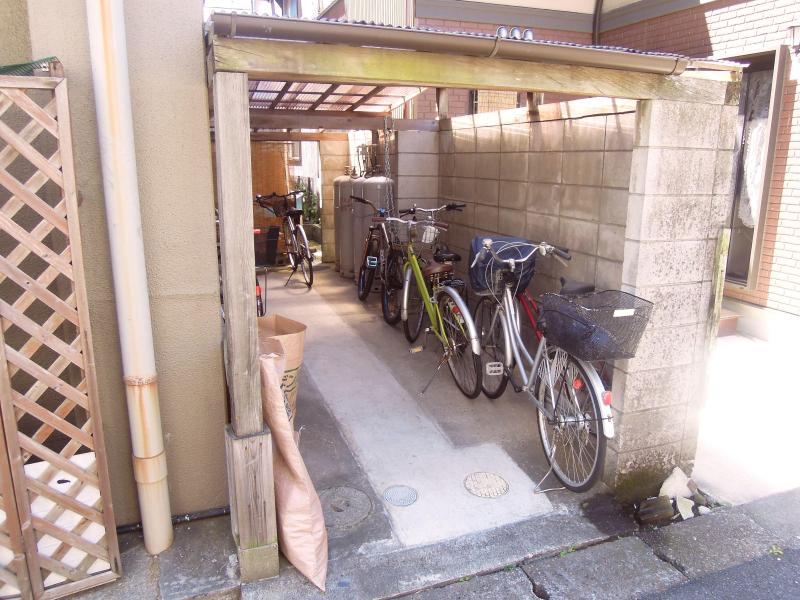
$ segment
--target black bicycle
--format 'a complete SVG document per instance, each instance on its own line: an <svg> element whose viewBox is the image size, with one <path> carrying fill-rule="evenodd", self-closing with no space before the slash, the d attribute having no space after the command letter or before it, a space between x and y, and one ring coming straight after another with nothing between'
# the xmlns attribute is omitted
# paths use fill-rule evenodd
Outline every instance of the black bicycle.
<svg viewBox="0 0 800 600"><path fill-rule="evenodd" d="M303 191L293 191L283 195L273 193L269 195L256 195L254 202L263 208L283 219L283 229L287 258L292 270L286 285L299 268L306 284L310 288L313 283L313 255L305 232L302 223L303 210L296 208L298 195L302 199Z"/></svg>

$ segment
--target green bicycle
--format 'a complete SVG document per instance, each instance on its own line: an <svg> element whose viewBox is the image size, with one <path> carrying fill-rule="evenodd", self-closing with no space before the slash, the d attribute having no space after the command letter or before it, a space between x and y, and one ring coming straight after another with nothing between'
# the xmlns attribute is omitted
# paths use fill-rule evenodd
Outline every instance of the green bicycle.
<svg viewBox="0 0 800 600"><path fill-rule="evenodd" d="M437 249L430 261L420 257L415 248L415 243L430 247L434 246L440 231L447 229L447 224L428 219L420 221L389 217L375 217L373 221L396 223L398 228L406 234L407 246L401 307L401 315L406 336L412 344L419 335L425 315L431 326L425 331L434 335L442 344L442 357L437 366L434 377L446 361L457 386L464 395L470 398L476 398L481 390L482 371L480 353L480 341L469 309L458 289L465 289L465 283L455 277L453 263L461 259L458 255L445 249ZM454 203L437 209L409 209L400 213L411 214L418 212L434 213L439 210L457 210L463 206ZM421 392L425 393L431 382L432 378ZM420 351L420 347L411 350Z"/></svg>

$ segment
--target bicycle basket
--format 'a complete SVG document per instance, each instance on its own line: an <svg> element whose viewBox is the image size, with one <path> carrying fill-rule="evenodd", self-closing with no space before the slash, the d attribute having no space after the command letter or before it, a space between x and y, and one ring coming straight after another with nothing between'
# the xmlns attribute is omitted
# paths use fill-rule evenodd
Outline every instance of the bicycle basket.
<svg viewBox="0 0 800 600"><path fill-rule="evenodd" d="M547 341L583 360L590 361L633 358L648 321L653 306L651 302L622 291L611 290L573 297L550 293L541 296L540 307L544 320Z"/></svg>
<svg viewBox="0 0 800 600"><path fill-rule="evenodd" d="M493 256L488 254L473 266L476 257L482 250L484 236L475 236L471 242L469 262L470 268L470 283L473 290L479 293L488 291L499 292L500 273L507 267L497 263ZM501 259L519 259L529 254L533 246L532 242L523 238L507 236L493 236L492 241L492 248ZM526 289L534 275L536 254L526 262L517 265L516 272L519 276L519 289Z"/></svg>

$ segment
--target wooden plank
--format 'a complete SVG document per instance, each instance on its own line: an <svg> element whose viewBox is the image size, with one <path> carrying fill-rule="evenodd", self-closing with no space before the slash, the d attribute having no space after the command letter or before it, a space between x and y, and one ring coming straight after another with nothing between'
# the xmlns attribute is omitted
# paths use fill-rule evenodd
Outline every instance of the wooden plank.
<svg viewBox="0 0 800 600"><path fill-rule="evenodd" d="M71 280L73 277L73 272L70 260L69 253L65 256L59 254L23 228L0 211L0 226L2 228L30 251L49 264L54 267Z"/></svg>
<svg viewBox="0 0 800 600"><path fill-rule="evenodd" d="M440 88L436 88L436 101L438 117L440 120L448 118L449 112L449 94L448 89L439 87Z"/></svg>
<svg viewBox="0 0 800 600"><path fill-rule="evenodd" d="M74 581L70 583L60 584L56 587L44 591L41 596L41 600L53 600L69 596L93 587L100 586L113 581L120 577L119 573L114 571L106 571L101 573L91 574L89 578L79 581Z"/></svg>
<svg viewBox="0 0 800 600"><path fill-rule="evenodd" d="M728 83L703 79L593 67L435 53L310 43L298 43L265 39L225 38L214 36L212 40L215 72L229 71L247 73L253 78L275 80L298 79L311 82L387 85L518 91L533 91L640 99L657 98L723 104Z"/></svg>
<svg viewBox="0 0 800 600"><path fill-rule="evenodd" d="M0 88L36 89L53 89L64 80L62 78L54 77L23 76L0 76Z"/></svg>
<svg viewBox="0 0 800 600"><path fill-rule="evenodd" d="M247 76L240 73L216 73L214 77L214 113L218 203L225 324L226 375L232 402L232 420L234 432L240 436L263 431L263 416L260 393L260 378L258 364L258 337L253 279L255 268L252 235L253 224L252 201L252 170L249 133L250 129Z"/></svg>
<svg viewBox="0 0 800 600"><path fill-rule="evenodd" d="M273 111L269 114L253 114L251 121L252 128L275 129L316 128L340 130L383 130L384 124L384 116L374 116L374 113L353 113L342 111L332 111L336 115L320 115L320 111L299 111L282 110ZM408 131L438 131L438 121L431 119L396 119L392 121L394 130Z"/></svg>
<svg viewBox="0 0 800 600"><path fill-rule="evenodd" d="M63 180L59 165L53 164L36 150L32 145L27 142L7 125L0 120L0 137L12 147L23 157L29 161L34 166L45 174L50 179L60 187L63 187Z"/></svg>
<svg viewBox="0 0 800 600"><path fill-rule="evenodd" d="M313 102L309 109L314 110L319 106L324 103L329 97L337 86L337 84L331 84L320 96L317 100Z"/></svg>
<svg viewBox="0 0 800 600"><path fill-rule="evenodd" d="M364 95L358 100L351 105L347 110L349 112L355 112L355 109L363 105L370 99L374 97L381 91L386 87L384 86L375 86L371 91ZM386 115L386 112L382 113Z"/></svg>
<svg viewBox="0 0 800 600"><path fill-rule="evenodd" d="M8 362L16 366L35 378L47 384L51 389L69 399L85 409L88 409L88 401L87 396L60 378L55 376L46 369L9 347L6 352Z"/></svg>
<svg viewBox="0 0 800 600"><path fill-rule="evenodd" d="M94 508L83 503L70 496L59 491L51 487L45 483L34 478L27 477L27 487L35 493L48 499L57 504L66 508L71 511L81 515L97 524L104 525L104 518L103 514Z"/></svg>
<svg viewBox="0 0 800 600"><path fill-rule="evenodd" d="M345 141L349 139L347 133L329 132L321 132L317 133L309 132L290 131L288 132L255 132L250 134L250 141Z"/></svg>
<svg viewBox="0 0 800 600"><path fill-rule="evenodd" d="M275 108L283 99L288 92L289 89L294 82L292 81L286 81L284 85L271 104L269 108ZM248 99L249 97L249 89L248 91Z"/></svg>
<svg viewBox="0 0 800 600"><path fill-rule="evenodd" d="M87 540L82 537L71 532L63 529L46 520L36 516L32 517L33 526L38 530L81 550L98 558L108 561L110 561L106 548L100 545Z"/></svg>
<svg viewBox="0 0 800 600"><path fill-rule="evenodd" d="M244 437L236 436L231 426L227 426L225 432L232 528L238 547L242 580L249 581L276 576L278 571L277 527L275 509L272 446L271 433L264 431ZM253 550L260 559L255 561L249 559L254 555Z"/></svg>
<svg viewBox="0 0 800 600"><path fill-rule="evenodd" d="M25 273L16 267L5 261L0 261L0 273L4 275L16 283L25 290L36 295L38 299L46 304L52 309L60 314L68 320L77 325L78 321L78 316L76 310L68 304L39 283L31 278Z"/></svg>
<svg viewBox="0 0 800 600"><path fill-rule="evenodd" d="M76 440L91 450L94 450L94 443L90 435L64 419L35 402L34 403L18 392L13 391L13 403L43 423L71 438Z"/></svg>
<svg viewBox="0 0 800 600"><path fill-rule="evenodd" d="M68 359L77 366L83 367L83 358L79 350L74 348L55 335L51 330L39 325L4 301L0 300L0 315L18 327L32 337Z"/></svg>
<svg viewBox="0 0 800 600"><path fill-rule="evenodd" d="M0 167L0 185L2 185L40 215L65 234L68 235L68 225L63 217L57 213L54 209L40 198L32 191L24 186L4 169Z"/></svg>
<svg viewBox="0 0 800 600"><path fill-rule="evenodd" d="M19 443L21 447L42 459L50 463L59 469L72 475L84 482L98 486L98 482L97 478L93 473L86 471L74 463L57 453L34 441L30 438L22 433L18 433Z"/></svg>

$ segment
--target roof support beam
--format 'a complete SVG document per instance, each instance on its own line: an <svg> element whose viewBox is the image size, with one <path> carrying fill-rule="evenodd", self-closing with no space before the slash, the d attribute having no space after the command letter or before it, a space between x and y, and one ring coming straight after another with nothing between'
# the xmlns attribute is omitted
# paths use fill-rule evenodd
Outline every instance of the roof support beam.
<svg viewBox="0 0 800 600"><path fill-rule="evenodd" d="M372 85L391 85L547 92L638 99L679 99L685 101L724 104L727 87L725 83L694 78L593 67L435 53L310 43L304 44L262 39L215 38L212 42L215 71L244 72L256 79L285 80L289 79L330 83L356 83Z"/></svg>
<svg viewBox="0 0 800 600"><path fill-rule="evenodd" d="M318 111L264 110L253 109L250 113L250 123L252 128L266 129L317 128L339 130L382 130L384 126L384 113L379 113L336 111ZM439 130L436 120L409 119L409 120L393 120L393 128L403 130L425 130L432 131Z"/></svg>
<svg viewBox="0 0 800 600"><path fill-rule="evenodd" d="M275 142L332 141L344 141L348 140L348 136L346 132L318 132L320 133L290 131L292 132L253 132L250 136L251 141Z"/></svg>

